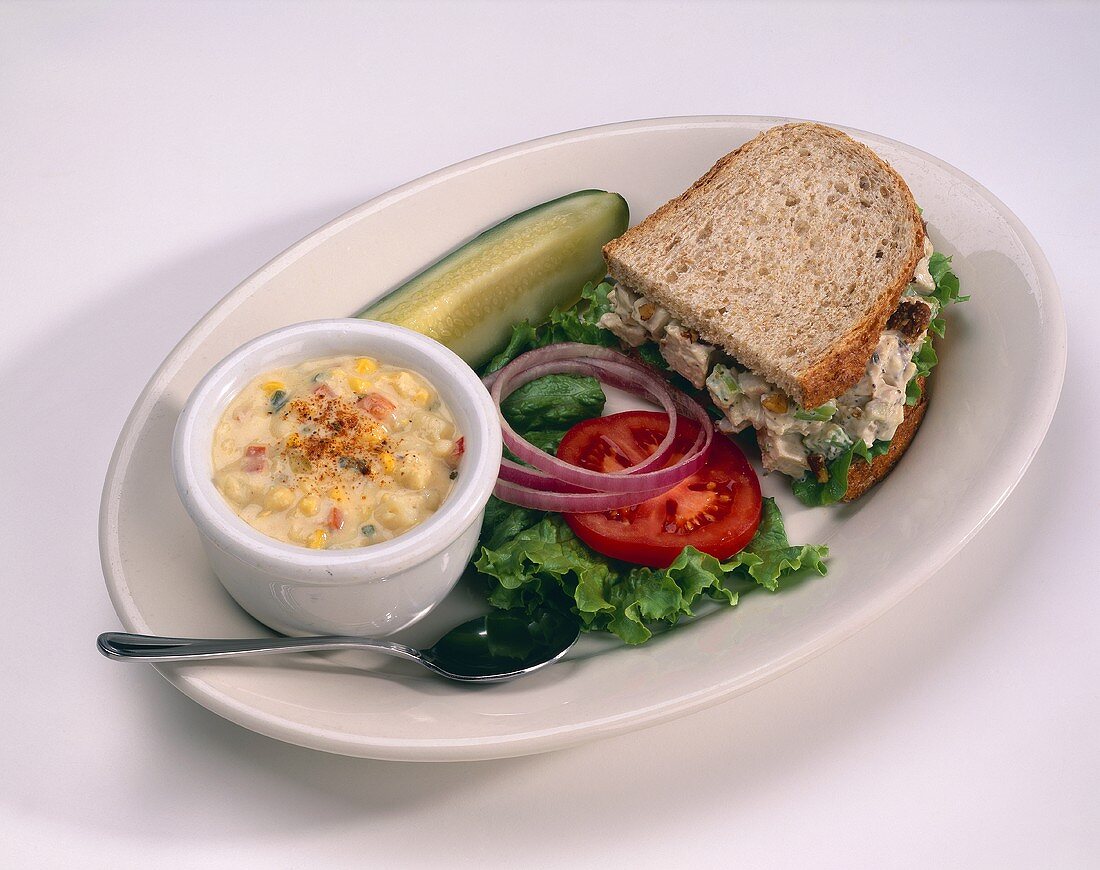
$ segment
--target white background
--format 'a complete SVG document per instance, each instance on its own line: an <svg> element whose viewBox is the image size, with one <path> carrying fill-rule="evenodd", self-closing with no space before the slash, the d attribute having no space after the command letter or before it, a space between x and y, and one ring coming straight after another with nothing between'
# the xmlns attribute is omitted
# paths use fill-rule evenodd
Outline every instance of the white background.
<svg viewBox="0 0 1100 870"><path fill-rule="evenodd" d="M0 671L0 866L58 867L436 866L1083 867L1100 865L1100 610L1097 357L1100 166L1094 131L1100 127L1100 6L1061 4L344 4L4 4L0 4L0 534L6 660ZM1011 206L1044 246L1063 290L1070 327L1070 362L1062 401L1044 447L1012 499L957 559L881 620L804 667L738 699L671 724L550 755L479 764L409 765L332 757L259 737L200 709L149 669L110 663L94 653L95 634L118 626L100 577L96 536L99 490L116 435L145 380L192 323L245 276L316 226L394 185L483 151L561 130L632 118L712 113L804 116L875 131L930 151L974 176Z"/></svg>

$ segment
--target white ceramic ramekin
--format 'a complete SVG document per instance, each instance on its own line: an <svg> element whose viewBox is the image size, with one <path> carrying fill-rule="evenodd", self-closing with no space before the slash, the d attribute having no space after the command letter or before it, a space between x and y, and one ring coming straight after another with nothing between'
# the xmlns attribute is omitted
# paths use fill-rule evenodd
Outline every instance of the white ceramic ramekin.
<svg viewBox="0 0 1100 870"><path fill-rule="evenodd" d="M454 353L433 340L403 328L377 322L347 319L306 322L277 330L245 344L216 365L196 387L178 420L171 451L178 495L198 528L213 571L237 602L262 623L286 634L345 634L377 637L387 635L419 620L451 590L474 552L486 503L498 476L502 443L496 408L476 374ZM431 383L451 410L466 446L454 488L430 519L387 542L355 549L315 550L269 538L238 517L213 483L212 446L213 432L226 406L250 380L270 369L313 359L348 354L367 356L420 373Z"/></svg>

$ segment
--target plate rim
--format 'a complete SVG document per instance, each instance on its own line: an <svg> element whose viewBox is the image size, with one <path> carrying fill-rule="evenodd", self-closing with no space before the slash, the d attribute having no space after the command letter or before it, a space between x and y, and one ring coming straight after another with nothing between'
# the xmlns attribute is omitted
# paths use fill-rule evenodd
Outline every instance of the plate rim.
<svg viewBox="0 0 1100 870"><path fill-rule="evenodd" d="M562 748L664 722L709 707L768 682L805 663L881 617L943 567L983 528L1020 482L1046 437L1061 395L1067 362L1067 328L1060 290L1048 260L1031 232L1008 206L970 175L926 151L880 134L822 121L860 139L892 145L916 154L966 183L994 208L1020 242L1037 275L1037 295L1050 306L1047 328L1053 331L1040 367L1049 372L1049 385L1040 414L1031 417L1026 456L1007 473L999 495L962 537L930 551L926 565L911 581L869 601L835 626L770 662L767 668L644 708L572 724L502 736L459 738L368 738L311 726L259 711L207 683L201 675L169 665L155 666L159 673L183 693L216 714L250 730L292 744L338 754L388 760L479 760L530 754ZM341 214L289 246L235 286L209 309L167 354L137 398L121 430L107 468L99 511L99 542L102 570L112 605L127 631L146 632L150 629L128 590L116 535L122 476L155 402L190 350L201 342L268 277L278 273L353 222L451 178L524 154L552 148L561 143L648 131L792 123L803 119L758 115L689 115L642 119L595 125L543 136L467 158L395 187Z"/></svg>

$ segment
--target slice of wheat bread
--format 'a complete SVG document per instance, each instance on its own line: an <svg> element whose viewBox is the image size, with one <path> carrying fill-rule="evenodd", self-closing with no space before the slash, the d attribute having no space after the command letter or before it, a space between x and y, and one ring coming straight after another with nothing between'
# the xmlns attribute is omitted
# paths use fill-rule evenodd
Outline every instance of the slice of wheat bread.
<svg viewBox="0 0 1100 870"><path fill-rule="evenodd" d="M847 391L860 377L923 252L924 230L918 208L904 180L869 148L839 131L814 123L798 123L771 128L720 160L689 189L603 248L610 276L668 309L675 317L807 407L815 407Z"/></svg>
<svg viewBox="0 0 1100 870"><path fill-rule="evenodd" d="M875 457L868 463L858 458L853 459L848 472L848 487L842 500L846 502L853 501L861 496L876 483L884 478L898 461L909 446L924 416L928 403L927 383L923 377L918 380L922 389L921 399L915 406L906 406L903 420L897 429L886 453Z"/></svg>

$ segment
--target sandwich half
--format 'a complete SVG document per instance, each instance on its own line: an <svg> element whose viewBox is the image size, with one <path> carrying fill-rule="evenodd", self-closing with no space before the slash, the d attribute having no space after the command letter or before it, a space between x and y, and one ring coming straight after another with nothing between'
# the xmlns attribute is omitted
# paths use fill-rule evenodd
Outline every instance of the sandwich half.
<svg viewBox="0 0 1100 870"><path fill-rule="evenodd" d="M708 394L723 417L719 425L727 432L755 429L764 468L792 476L796 494L809 505L855 499L888 473L910 443L927 406L925 380L936 360L929 332L943 333L942 305L958 299L958 284L947 259L932 250L920 212L905 181L869 148L839 131L811 122L771 128L720 160L689 189L603 248L615 289L600 324L633 348L655 342L665 365Z"/></svg>

